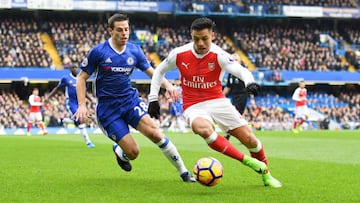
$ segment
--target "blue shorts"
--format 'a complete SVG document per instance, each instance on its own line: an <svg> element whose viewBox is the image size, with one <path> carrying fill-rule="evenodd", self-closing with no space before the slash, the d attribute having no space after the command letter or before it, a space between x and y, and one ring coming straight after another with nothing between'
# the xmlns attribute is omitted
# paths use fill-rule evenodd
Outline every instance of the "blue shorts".
<svg viewBox="0 0 360 203"><path fill-rule="evenodd" d="M71 115L71 116L75 114L78 108L78 103L76 102L67 102L66 104L66 108Z"/></svg>
<svg viewBox="0 0 360 203"><path fill-rule="evenodd" d="M97 106L97 116L98 122L100 127L107 136L114 141L118 143L121 138L126 135L130 133L129 125L136 129L139 122L142 117L147 114L147 106L145 102L138 97L130 102L122 103L118 100L114 100L99 102Z"/></svg>
<svg viewBox="0 0 360 203"><path fill-rule="evenodd" d="M182 104L178 102L172 102L170 105L169 114L174 116L178 116L182 115Z"/></svg>
<svg viewBox="0 0 360 203"><path fill-rule="evenodd" d="M74 117L73 116L76 112L78 108L78 104L77 101L75 102L69 102L66 104L66 108L70 114L70 118ZM77 120L73 119L74 120L74 124L77 126L81 123Z"/></svg>

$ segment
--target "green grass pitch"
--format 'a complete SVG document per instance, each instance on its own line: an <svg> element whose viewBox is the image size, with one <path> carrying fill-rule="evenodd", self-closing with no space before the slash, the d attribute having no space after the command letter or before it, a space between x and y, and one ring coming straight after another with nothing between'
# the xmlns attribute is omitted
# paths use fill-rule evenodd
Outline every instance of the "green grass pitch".
<svg viewBox="0 0 360 203"><path fill-rule="evenodd" d="M112 151L112 142L103 135L97 134L89 135L96 145L96 149L87 149L80 135L35 135L30 137L22 136L0 136L0 202L105 202L158 203L215 202L284 202L288 203L305 202L339 202L343 203L354 202L360 202L360 131L305 131L297 135L287 132L255 132L265 147L273 176L277 178L283 183L283 187L279 189L264 187L260 176L238 162L211 150L199 136L190 133L184 134L168 133L167 136L175 143L190 171L198 159L204 156L212 156L220 160L224 168L224 176L222 182L213 187L206 187L196 183L191 184L182 182L177 172L162 154L158 148L143 136L138 134L133 134L140 147L140 155L133 163L133 170L129 173L122 171L118 166ZM241 150L249 154L233 137L230 141Z"/></svg>

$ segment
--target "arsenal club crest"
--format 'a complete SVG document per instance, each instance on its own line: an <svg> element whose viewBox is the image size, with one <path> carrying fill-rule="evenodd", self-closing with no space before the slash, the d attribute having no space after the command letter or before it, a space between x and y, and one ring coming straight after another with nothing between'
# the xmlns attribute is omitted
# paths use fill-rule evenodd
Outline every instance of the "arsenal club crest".
<svg viewBox="0 0 360 203"><path fill-rule="evenodd" d="M215 63L214 62L210 62L209 64L208 62L208 67L210 71L211 69L211 71L215 69Z"/></svg>

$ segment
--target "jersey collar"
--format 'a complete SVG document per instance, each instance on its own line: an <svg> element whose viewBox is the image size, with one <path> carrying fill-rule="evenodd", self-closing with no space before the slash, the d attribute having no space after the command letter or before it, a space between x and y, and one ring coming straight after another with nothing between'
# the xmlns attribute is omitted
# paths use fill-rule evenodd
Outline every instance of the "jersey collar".
<svg viewBox="0 0 360 203"><path fill-rule="evenodd" d="M126 49L126 45L125 45L123 50L121 52L117 50L114 46L112 42L112 38L110 38L109 37L108 42L110 46L116 53L120 54L124 53L124 52Z"/></svg>

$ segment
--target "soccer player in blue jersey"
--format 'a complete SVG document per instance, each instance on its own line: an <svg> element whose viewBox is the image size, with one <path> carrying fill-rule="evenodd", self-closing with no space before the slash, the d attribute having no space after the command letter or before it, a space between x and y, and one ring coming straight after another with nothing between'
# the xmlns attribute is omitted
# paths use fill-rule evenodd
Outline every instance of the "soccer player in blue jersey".
<svg viewBox="0 0 360 203"><path fill-rule="evenodd" d="M170 106L169 110L169 114L162 122L160 126L164 126L168 123L170 123L170 125L168 129L169 131L173 131L177 132L178 131L184 133L188 132L185 125L185 120L184 122L182 107L183 109L183 104L181 96L180 95L180 99L176 101L174 101L170 98L166 97L169 99ZM181 87L181 82L179 79L175 79L174 83L174 87L177 88L181 95L182 90Z"/></svg>
<svg viewBox="0 0 360 203"><path fill-rule="evenodd" d="M56 87L51 91L45 100L48 101L50 97L51 97L61 88L65 88L66 102L66 107L71 116L72 117L75 113L76 112L78 107L78 103L76 91L76 83L78 72L78 66L74 64L73 63L70 67L70 74L66 75L63 76ZM63 118L63 122L68 123L73 123L78 127L83 138L86 143L87 147L92 148L96 147L95 146L91 141L89 137L86 129L86 125L85 122L81 123L77 120L74 121L73 119L69 118ZM87 94L86 95L87 97L91 102L92 98Z"/></svg>
<svg viewBox="0 0 360 203"><path fill-rule="evenodd" d="M108 30L111 36L108 40L97 45L91 50L81 64L80 68L82 69L78 77L77 84L77 92L79 107L75 115L76 119L84 120L89 116L85 103L86 81L93 73L95 77L94 82L95 93L98 100L96 114L99 126L108 137L115 142L113 148L118 164L124 171L131 171L132 167L129 161L136 159L139 154L139 148L136 141L130 134L129 125L136 129L156 144L167 158L175 167L184 182L194 182L196 181L184 164L182 159L175 146L159 129L154 121L147 112L147 104L140 98L136 89L132 88L130 74L137 68L152 77L154 70L149 63L142 50L139 46L128 42L130 32L129 19L125 14L115 14L108 19ZM178 98L179 94L175 89L165 78L162 83L164 87L174 99Z"/></svg>

